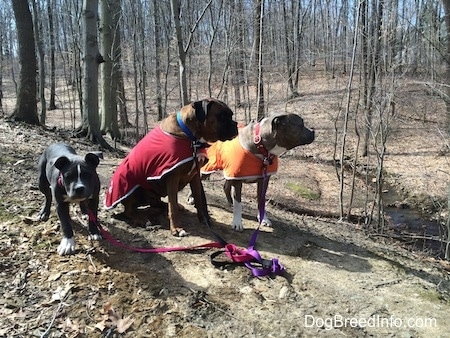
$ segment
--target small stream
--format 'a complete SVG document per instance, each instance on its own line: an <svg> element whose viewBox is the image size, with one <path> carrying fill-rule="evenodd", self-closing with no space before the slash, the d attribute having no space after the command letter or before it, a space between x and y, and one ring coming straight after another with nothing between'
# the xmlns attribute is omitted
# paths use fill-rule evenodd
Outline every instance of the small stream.
<svg viewBox="0 0 450 338"><path fill-rule="evenodd" d="M445 229L437 220L431 219L431 215L424 214L419 210L412 208L408 205L404 205L400 202L404 199L397 193L393 187L389 187L388 192L383 195L385 207L385 213L389 220L390 229L393 230L395 235L401 236L404 241L409 244L415 249L427 252L433 255L443 257L444 253L445 245L438 240L443 237Z"/></svg>

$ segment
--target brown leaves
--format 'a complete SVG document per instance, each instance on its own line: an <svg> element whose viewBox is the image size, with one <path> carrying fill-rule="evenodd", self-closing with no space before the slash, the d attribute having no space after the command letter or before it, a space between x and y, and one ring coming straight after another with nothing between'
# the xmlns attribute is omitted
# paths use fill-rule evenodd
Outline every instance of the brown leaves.
<svg viewBox="0 0 450 338"><path fill-rule="evenodd" d="M107 329L116 331L118 333L123 333L127 331L133 323L134 319L129 316L123 319L121 314L115 311L111 303L107 302L104 306L102 310L102 320L94 326L102 332Z"/></svg>

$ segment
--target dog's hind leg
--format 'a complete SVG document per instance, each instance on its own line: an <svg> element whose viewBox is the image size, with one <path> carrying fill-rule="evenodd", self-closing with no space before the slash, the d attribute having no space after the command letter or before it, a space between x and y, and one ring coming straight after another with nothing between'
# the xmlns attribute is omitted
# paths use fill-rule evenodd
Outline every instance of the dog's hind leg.
<svg viewBox="0 0 450 338"><path fill-rule="evenodd" d="M225 195L230 206L234 205L233 204L233 200L231 196L231 193L232 185L231 181L227 180L226 179L223 188Z"/></svg>
<svg viewBox="0 0 450 338"><path fill-rule="evenodd" d="M45 198L45 202L37 216L38 220L44 221L48 220L50 214L50 210L52 202L52 194L50 184L47 178L45 170L46 164L45 158L41 157L38 168L39 168L39 190L44 194Z"/></svg>
<svg viewBox="0 0 450 338"><path fill-rule="evenodd" d="M259 223L264 226L271 227L272 223L268 217L266 212L265 209L266 200L265 195L267 195L263 191L263 181L264 180L260 179L257 182L257 193L258 207L258 211L257 218ZM264 206L264 212L261 220L260 210L261 206ZM268 185L268 180L267 183Z"/></svg>

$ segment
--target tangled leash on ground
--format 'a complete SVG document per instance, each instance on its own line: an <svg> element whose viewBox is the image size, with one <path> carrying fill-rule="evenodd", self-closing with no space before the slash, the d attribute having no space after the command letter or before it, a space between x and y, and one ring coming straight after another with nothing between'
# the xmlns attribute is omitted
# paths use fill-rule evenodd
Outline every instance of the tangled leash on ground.
<svg viewBox="0 0 450 338"><path fill-rule="evenodd" d="M270 275L282 275L285 271L285 267L275 258L269 259L263 259L259 253L255 248L257 238L263 217L265 213L265 197L268 183L267 166L269 159L264 156L263 163L263 181L262 196L258 205L259 213L259 224L250 239L247 249L238 248L235 244L229 243L216 233L212 228L207 208L205 191L201 185L201 191L204 209L205 218L205 222L216 241L204 244L193 246L146 248L133 247L123 243L116 239L107 231L102 227L98 220L92 212L88 213L89 220L96 224L101 234L109 243L127 250L143 253L163 253L179 251L192 251L200 249L223 248L210 256L211 262L215 267L222 268L231 265L244 265L251 271L253 275L258 277ZM223 254L228 258L228 261L218 260L218 257Z"/></svg>

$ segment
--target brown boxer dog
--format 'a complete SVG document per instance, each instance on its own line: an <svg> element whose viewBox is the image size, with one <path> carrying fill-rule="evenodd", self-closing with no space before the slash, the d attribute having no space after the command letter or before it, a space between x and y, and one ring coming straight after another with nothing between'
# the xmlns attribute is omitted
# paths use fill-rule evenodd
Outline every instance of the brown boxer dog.
<svg viewBox="0 0 450 338"><path fill-rule="evenodd" d="M206 207L202 200L199 168L204 162L205 157L201 150L203 144L229 140L237 135L237 124L232 118L233 112L226 104L216 99L209 98L204 100L191 103L181 108L179 112L170 115L144 137L130 152L118 167L113 175L109 188L106 193L105 204L106 209L112 209L120 203L124 206L124 216L138 225L146 224L149 215L137 209L146 205L152 207L161 208L161 198L168 196L168 215L171 233L175 236L184 236L188 233L182 228L179 211L178 192L189 184L193 193L194 201L199 221L204 221Z"/></svg>
<svg viewBox="0 0 450 338"><path fill-rule="evenodd" d="M305 127L303 119L299 115L293 114L274 114L261 120L257 123L252 123L240 129L238 136L232 140L213 144L207 151L208 163L200 169L203 176L222 169L225 179L224 190L227 200L233 206L233 219L232 228L237 231L243 231L242 218L242 208L241 195L243 183L257 183L257 191L258 205L261 205L263 181L263 168L265 167L268 178L277 172L278 164L278 156L286 151L298 146L312 143L315 137L314 131ZM262 225L271 226L271 222L264 212L262 221L258 219Z"/></svg>

